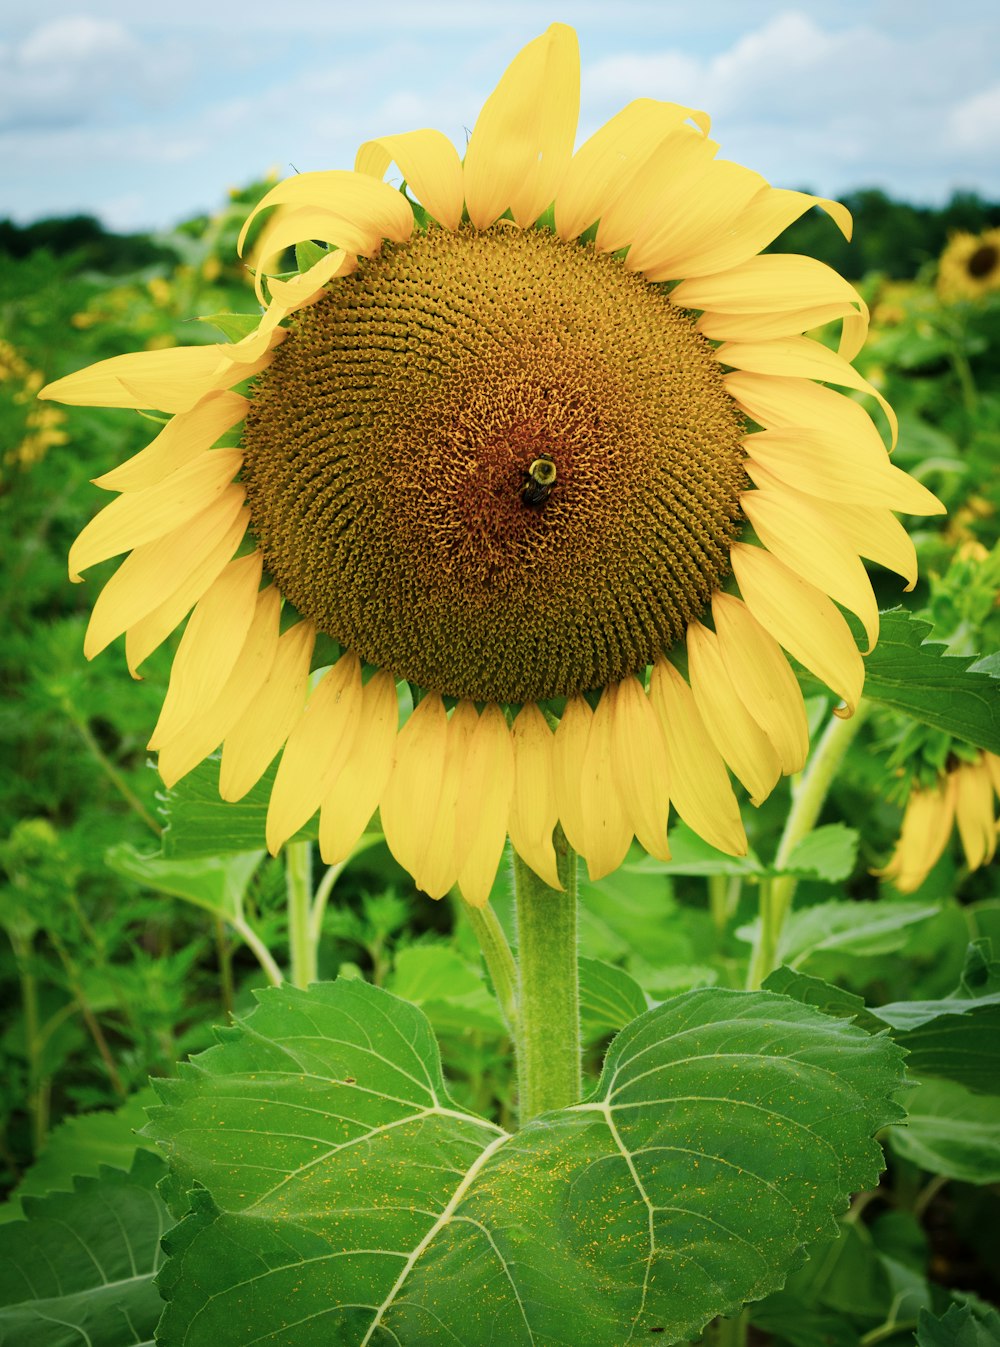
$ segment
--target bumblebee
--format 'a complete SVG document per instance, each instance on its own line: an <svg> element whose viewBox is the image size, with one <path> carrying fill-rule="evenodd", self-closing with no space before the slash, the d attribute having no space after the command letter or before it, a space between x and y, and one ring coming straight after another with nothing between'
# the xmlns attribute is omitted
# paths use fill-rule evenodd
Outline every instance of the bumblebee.
<svg viewBox="0 0 1000 1347"><path fill-rule="evenodd" d="M555 462L549 455L543 454L531 462L525 476L525 480L521 490L522 499L526 505L534 509L542 508L557 481L557 471Z"/></svg>

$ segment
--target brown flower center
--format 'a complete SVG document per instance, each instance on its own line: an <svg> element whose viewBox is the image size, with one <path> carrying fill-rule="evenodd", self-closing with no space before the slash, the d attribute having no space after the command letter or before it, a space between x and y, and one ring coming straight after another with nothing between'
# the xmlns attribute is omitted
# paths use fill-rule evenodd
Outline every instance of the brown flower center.
<svg viewBox="0 0 1000 1347"><path fill-rule="evenodd" d="M968 259L967 268L969 275L977 279L990 275L997 267L1000 260L996 246L989 244L985 244L978 247Z"/></svg>
<svg viewBox="0 0 1000 1347"><path fill-rule="evenodd" d="M738 495L745 486L740 416L724 389L721 366L689 315L616 260L542 232L499 226L487 232L433 230L383 250L296 317L271 366L258 378L244 432L244 472L254 531L280 591L307 617L369 662L424 687L481 701L524 702L585 690L637 671L680 638L728 569L728 549L741 524Z"/></svg>

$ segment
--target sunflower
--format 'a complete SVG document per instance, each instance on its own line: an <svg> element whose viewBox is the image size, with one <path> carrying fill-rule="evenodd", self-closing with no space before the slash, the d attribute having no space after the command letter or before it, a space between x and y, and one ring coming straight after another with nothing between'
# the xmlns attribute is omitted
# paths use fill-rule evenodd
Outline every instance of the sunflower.
<svg viewBox="0 0 1000 1347"><path fill-rule="evenodd" d="M977 235L961 231L951 237L939 260L937 286L939 295L945 300L977 299L991 291L1000 290L1000 228L994 228Z"/></svg>
<svg viewBox="0 0 1000 1347"><path fill-rule="evenodd" d="M971 872L992 861L996 851L998 827L994 797L1000 795L1000 757L982 750L970 761L958 760L931 786L913 786L907 801L899 837L889 863L876 873L891 880L899 892L910 893L919 888L943 853L956 823L968 867Z"/></svg>
<svg viewBox="0 0 1000 1347"><path fill-rule="evenodd" d="M158 409L173 416L149 447L96 482L120 494L84 530L70 552L71 577L107 557L130 553L97 599L84 647L91 657L123 633L132 674L191 610L151 742L168 786L221 747L221 796L239 800L282 752L270 797L266 838L274 852L318 810L320 852L329 864L348 856L377 807L389 848L422 890L438 898L456 884L471 904L486 903L506 839L546 884L560 886L552 837L558 822L596 879L619 865L633 840L666 859L669 806L717 849L740 855L747 845L728 767L757 803L805 761L809 740L802 694L782 648L828 685L851 713L863 689L864 661L838 604L856 614L874 644L879 614L860 554L915 580L915 550L891 511L938 513L940 502L890 463L880 432L848 388L876 398L895 438L893 411L849 363L865 339L868 312L855 290L827 266L804 256L759 255L792 220L819 204L848 235L851 217L840 204L770 186L757 173L718 158L705 114L647 98L632 102L575 151L580 64L574 31L557 23L517 55L478 117L463 160L442 133L423 129L363 143L352 171L303 172L268 191L243 227L271 211L254 251L265 264L299 244L301 274L256 278L263 310L256 330L239 342L117 356L48 385L42 396L70 403ZM839 320L839 353L802 334ZM400 191L382 180L393 162L406 182Z"/></svg>

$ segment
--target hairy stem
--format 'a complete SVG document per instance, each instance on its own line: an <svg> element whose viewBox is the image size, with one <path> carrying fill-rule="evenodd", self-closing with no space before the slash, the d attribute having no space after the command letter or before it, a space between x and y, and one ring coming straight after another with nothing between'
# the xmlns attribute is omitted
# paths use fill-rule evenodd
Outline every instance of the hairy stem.
<svg viewBox="0 0 1000 1347"><path fill-rule="evenodd" d="M515 1037L518 1075L519 1119L522 1126L541 1113L571 1105L579 1100L581 1089L581 1055L577 953L577 857L559 829L556 834L556 850L563 891L550 888L514 852L514 871L518 942L519 987Z"/></svg>

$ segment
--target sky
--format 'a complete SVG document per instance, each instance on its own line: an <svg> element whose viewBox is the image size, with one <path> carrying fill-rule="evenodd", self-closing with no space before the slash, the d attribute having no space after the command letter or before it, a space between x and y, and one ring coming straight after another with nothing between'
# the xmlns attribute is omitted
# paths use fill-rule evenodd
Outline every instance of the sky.
<svg viewBox="0 0 1000 1347"><path fill-rule="evenodd" d="M580 36L582 95L579 142L633 97L656 97L708 111L722 157L744 163L777 184L832 196L874 185L906 200L936 205L961 188L1000 200L1000 7L989 0L797 0L573 0L567 3L482 3L478 0L386 0L349 6L327 0L171 0L166 4L0 0L0 214L24 223L43 216L87 213L122 231L162 229L222 205L228 189L276 172L352 167L357 145L374 136L426 126L441 128L462 149L480 106L517 50L554 20L574 24Z"/></svg>

